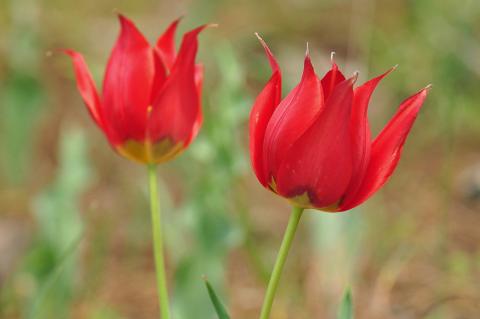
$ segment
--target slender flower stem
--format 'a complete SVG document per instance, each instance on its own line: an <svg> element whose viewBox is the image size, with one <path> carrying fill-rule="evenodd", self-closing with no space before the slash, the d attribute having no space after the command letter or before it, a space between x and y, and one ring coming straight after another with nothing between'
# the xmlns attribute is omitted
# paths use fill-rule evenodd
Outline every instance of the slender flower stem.
<svg viewBox="0 0 480 319"><path fill-rule="evenodd" d="M160 310L162 319L170 319L170 315L167 284L166 279L162 235L161 212L158 197L158 193L156 169L156 165L152 164L148 166L149 184L150 198L151 214L153 235L154 253L157 285Z"/></svg>
<svg viewBox="0 0 480 319"><path fill-rule="evenodd" d="M280 249L278 253L277 257L269 282L266 293L261 312L260 319L267 319L269 318L275 295L283 268L290 248L298 225L304 209L294 206L284 235Z"/></svg>

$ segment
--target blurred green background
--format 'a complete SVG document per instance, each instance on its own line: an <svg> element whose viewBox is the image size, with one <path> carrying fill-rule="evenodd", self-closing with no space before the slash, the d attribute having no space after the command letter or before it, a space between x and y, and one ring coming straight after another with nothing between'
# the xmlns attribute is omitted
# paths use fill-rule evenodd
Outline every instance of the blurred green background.
<svg viewBox="0 0 480 319"><path fill-rule="evenodd" d="M265 285L289 215L288 203L261 188L251 172L248 156L248 116L252 102L269 77L269 65L253 32L259 32L271 47L282 67L286 92L299 82L307 40L318 75L328 70L331 51L336 51L336 60L347 74L360 70L360 83L398 63L400 68L383 81L374 95L369 115L376 135L402 100L430 83L434 86L408 140L400 165L388 185L366 204L346 214L329 214L307 211L287 263L274 308L273 319L334 318L344 288L351 284L357 318L382 318L474 319L480 317L480 2L476 0L288 0L118 1L0 0L0 318L58 319L69 318L87 319L156 318L157 310L145 168L116 156L89 117L77 91L69 59L54 50L67 47L82 51L98 84L119 30L114 11L128 15L152 42L174 18L184 14L181 32L205 22L220 23L220 28L206 30L201 36L198 60L206 65L204 100L205 123L198 138L180 158L159 168L161 195L167 239L168 274L175 319L215 318L200 276L206 274L230 308L233 318L256 318L261 304Z"/></svg>

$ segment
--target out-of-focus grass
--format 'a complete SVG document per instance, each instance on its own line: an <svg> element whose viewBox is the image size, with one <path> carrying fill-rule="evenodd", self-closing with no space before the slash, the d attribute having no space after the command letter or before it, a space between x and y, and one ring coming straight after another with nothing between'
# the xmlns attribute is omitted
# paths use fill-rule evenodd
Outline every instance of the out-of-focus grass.
<svg viewBox="0 0 480 319"><path fill-rule="evenodd" d="M32 238L32 244L26 253L19 269L8 282L11 292L5 291L5 298L14 304L18 304L24 318L38 319L49 318L71 318L70 308L75 292L75 285L81 268L79 262L79 249L82 232L83 224L77 208L78 198L85 188L89 175L89 171L85 156L86 143L83 133L76 131L65 131L61 142L59 158L60 165L58 174L53 184L44 190L35 199L33 203L34 219L36 226L36 231ZM6 308L7 316L10 310L7 303Z"/></svg>
<svg viewBox="0 0 480 319"><path fill-rule="evenodd" d="M39 119L41 105L44 101L44 93L41 82L41 74L39 62L43 56L39 46L38 21L38 6L33 2L25 13L26 1L6 1L0 7L10 22L9 28L2 28L2 37L4 37L3 55L4 59L3 73L0 77L2 84L0 88L0 140L3 149L0 154L1 168L1 176L14 184L21 184L31 170L31 160L34 142L34 129Z"/></svg>
<svg viewBox="0 0 480 319"><path fill-rule="evenodd" d="M46 1L0 1L0 173L0 226L15 223L10 232L15 240L8 241L7 233L0 233L0 272L2 296L1 316L12 319L29 313L39 288L58 267L79 223L74 204L81 198L85 248L74 252L76 263L66 262L56 283L68 291L57 302L71 311L70 318L152 318L157 312L147 203L144 191L145 170L116 156L89 118L76 91L70 62L59 54L45 60L43 52L60 47L72 47L84 53L98 84L118 30L113 8L131 17L152 42L171 20L185 12L181 30L209 21L221 24L219 28L206 30L201 36L199 58L206 66L204 95L205 123L198 138L178 160L161 167L170 283L176 318L208 318L214 315L200 276L205 273L229 305L234 318L254 317L260 308L265 275L275 256L288 215L287 204L259 186L248 166L247 120L252 98L262 89L269 76L269 65L253 33L260 31L282 65L285 92L299 81L306 41L309 41L312 58L319 76L329 68L330 51L335 50L337 62L347 74L360 69L360 83L398 63L400 68L384 80L373 97L370 118L375 135L387 121L401 100L431 82L434 86L408 141L399 166L390 183L364 206L344 215L328 215L312 212L305 215L282 281L274 311L277 318L332 318L348 280L352 286L358 318L396 318L401 317L446 319L456 316L475 319L478 310L480 265L478 201L457 191L477 184L462 184L466 168L479 162L480 130L480 59L480 4L477 0L455 1L415 0L235 1L158 2L150 0L112 2L88 0L76 3L54 0ZM57 138L66 131L57 128L81 125L88 137L86 146L67 135L61 139L72 156L57 160ZM31 274L21 287L30 287L28 298L11 289L21 274ZM81 197L87 180L77 177L83 171L95 172L91 188ZM65 235L52 236L49 224L58 221L70 226L53 230ZM39 307L56 307L49 292ZM77 186L64 189L63 183Z"/></svg>
<svg viewBox="0 0 480 319"><path fill-rule="evenodd" d="M177 268L175 279L174 293L175 310L180 318L191 318L196 316L204 318L212 317L213 313L206 291L201 294L204 284L200 279L202 274L206 275L215 287L221 288L224 284L225 271L224 267L229 250L240 242L239 229L234 223L236 214L239 188L236 184L248 168L243 155L242 123L248 113L248 101L242 93L245 77L235 53L229 44L223 43L215 47L215 55L218 69L216 76L218 84L214 92L208 92L204 109L205 119L201 135L185 156L177 161L182 172L184 184L189 188L185 193L185 200L178 212L171 216L175 222L169 233L169 242Z"/></svg>

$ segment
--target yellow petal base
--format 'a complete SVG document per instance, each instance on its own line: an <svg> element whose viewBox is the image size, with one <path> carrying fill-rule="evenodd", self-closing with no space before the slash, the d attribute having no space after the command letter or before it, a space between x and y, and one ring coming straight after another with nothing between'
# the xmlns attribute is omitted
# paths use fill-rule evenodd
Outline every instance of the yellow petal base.
<svg viewBox="0 0 480 319"><path fill-rule="evenodd" d="M118 153L128 159L145 164L159 164L170 160L179 154L184 150L184 143L173 143L171 139L165 138L155 143L149 142L151 141L140 142L133 140L127 140L122 144L117 146L116 149Z"/></svg>
<svg viewBox="0 0 480 319"><path fill-rule="evenodd" d="M337 212L340 201L331 205L325 207L321 207L321 208L313 206L312 202L308 194L308 192L304 192L303 194L288 198L285 197L290 204L294 206L306 209L313 209L332 213ZM272 177L272 180L270 184L269 183L269 188L275 193L280 196L282 196L277 192L277 188L275 180Z"/></svg>

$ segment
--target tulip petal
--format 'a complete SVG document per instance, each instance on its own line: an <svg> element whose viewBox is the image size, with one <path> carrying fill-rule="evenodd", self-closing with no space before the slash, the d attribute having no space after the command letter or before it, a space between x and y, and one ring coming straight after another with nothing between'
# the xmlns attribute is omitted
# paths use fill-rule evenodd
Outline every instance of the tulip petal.
<svg viewBox="0 0 480 319"><path fill-rule="evenodd" d="M304 69L301 81L298 86L291 91L279 104L274 111L267 125L264 138L263 153L264 169L268 182L271 183L271 179L276 176L277 171L286 153L289 149L296 141L312 124L322 109L324 105L322 89L320 81L314 71L310 58L307 53L304 64Z"/></svg>
<svg viewBox="0 0 480 319"><path fill-rule="evenodd" d="M82 55L79 53L68 49L63 51L71 57L75 72L77 83L77 87L84 101L91 116L94 120L97 125L103 130L104 128L104 123L100 100L95 83Z"/></svg>
<svg viewBox="0 0 480 319"><path fill-rule="evenodd" d="M147 115L147 110L150 104L150 98L155 68L152 49L146 40L131 21L119 14L121 29L119 37L110 57L105 76L103 87L103 102L106 121L110 122L114 130L123 141L126 137L141 141L145 139L145 126Z"/></svg>
<svg viewBox="0 0 480 319"><path fill-rule="evenodd" d="M198 106L197 114L192 130L190 137L187 141L187 144L191 142L198 134L200 130L201 126L203 122L202 103L202 92L203 82L204 68L202 64L197 64L195 67L195 84L197 92L198 98L199 108Z"/></svg>
<svg viewBox="0 0 480 319"><path fill-rule="evenodd" d="M155 67L155 74L152 88L151 97L152 104L160 92L164 84L168 74L171 70L176 58L175 39L175 33L181 18L179 18L171 23L167 29L159 38L154 49Z"/></svg>
<svg viewBox="0 0 480 319"><path fill-rule="evenodd" d="M161 58L157 53L154 53L154 75L150 96L150 106L153 102L153 101L160 92L163 87L167 78L167 70L164 63Z"/></svg>
<svg viewBox="0 0 480 319"><path fill-rule="evenodd" d="M170 71L172 68L176 58L175 39L175 33L181 18L178 19L171 23L165 32L161 35L157 41L155 48L155 53L158 54L163 62L166 70Z"/></svg>
<svg viewBox="0 0 480 319"><path fill-rule="evenodd" d="M333 56L332 59L332 66L330 71L326 73L326 74L322 79L321 81L324 95L324 99L327 100L330 95L333 91L334 89L337 85L345 80L345 77L342 73L338 68L337 64L333 61Z"/></svg>
<svg viewBox="0 0 480 319"><path fill-rule="evenodd" d="M253 169L260 183L266 188L268 182L264 172L263 153L263 148L265 133L268 123L275 109L280 102L281 98L281 72L279 66L270 50L264 41L257 35L261 43L270 62L272 70L272 74L265 87L256 99L250 114L249 126L250 144L250 156Z"/></svg>
<svg viewBox="0 0 480 319"><path fill-rule="evenodd" d="M350 127L352 139L353 173L350 183L342 203L348 205L349 202L357 192L360 185L364 177L370 157L371 145L371 133L368 118L368 107L372 94L381 80L397 68L395 66L386 72L368 81L354 90L353 104L350 122Z"/></svg>
<svg viewBox="0 0 480 319"><path fill-rule="evenodd" d="M177 57L170 73L161 91L153 101L152 105L153 107L148 122L148 131L149 139L154 142L167 138L171 140L174 144L181 143L185 146L190 142L193 135L192 131L199 131L195 126L199 119L201 110L198 89L199 80L195 70L195 59L198 48L197 36L207 25L197 28L185 34ZM197 76L197 84L195 79Z"/></svg>
<svg viewBox="0 0 480 319"><path fill-rule="evenodd" d="M277 191L280 195L290 198L295 202L295 197L305 199L304 194L308 196L308 203L298 203L318 208L327 207L338 202L349 183L352 173L351 142L349 127L349 120L351 111L353 95L353 83L357 77L351 77L335 87L330 97L326 102L324 109L313 124L308 129L293 145L284 155L284 159L278 172L278 177L276 181Z"/></svg>
<svg viewBox="0 0 480 319"><path fill-rule="evenodd" d="M397 112L373 142L371 150L371 154L365 176L359 190L353 199L348 202L340 204L340 210L347 210L359 205L365 201L383 186L392 174L396 167L400 158L403 146L414 122L420 109L423 104L428 92L428 87L402 102Z"/></svg>

